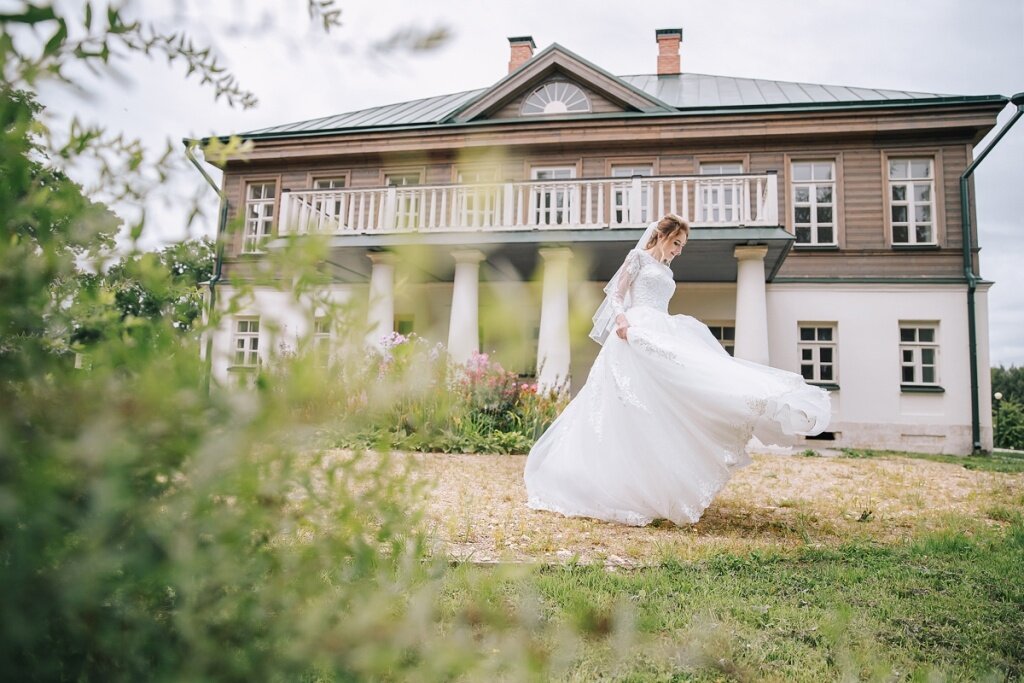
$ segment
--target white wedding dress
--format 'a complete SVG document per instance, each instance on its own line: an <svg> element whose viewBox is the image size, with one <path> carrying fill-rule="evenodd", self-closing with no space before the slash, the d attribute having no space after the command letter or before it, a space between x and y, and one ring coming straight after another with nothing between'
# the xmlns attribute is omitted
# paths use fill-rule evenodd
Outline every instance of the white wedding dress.
<svg viewBox="0 0 1024 683"><path fill-rule="evenodd" d="M608 336L591 369L585 385L530 451L524 472L530 508L641 526L663 517L678 524L697 522L710 502L730 478L731 470L750 463L745 444L754 436L766 444L790 444L796 434L813 435L826 429L830 416L830 397L824 389L806 384L801 375L730 357L703 323L687 315L669 315L667 308L676 286L670 268L639 248L627 255L618 286L608 294L613 313L624 312L630 324L626 341L614 334Z"/></svg>

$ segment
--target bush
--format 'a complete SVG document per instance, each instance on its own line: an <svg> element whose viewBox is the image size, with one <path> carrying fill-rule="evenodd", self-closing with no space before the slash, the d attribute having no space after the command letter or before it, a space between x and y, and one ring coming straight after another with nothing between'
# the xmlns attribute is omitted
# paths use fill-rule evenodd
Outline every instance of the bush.
<svg viewBox="0 0 1024 683"><path fill-rule="evenodd" d="M996 402L994 420L994 447L1020 450L1024 450L1024 404L1004 399Z"/></svg>

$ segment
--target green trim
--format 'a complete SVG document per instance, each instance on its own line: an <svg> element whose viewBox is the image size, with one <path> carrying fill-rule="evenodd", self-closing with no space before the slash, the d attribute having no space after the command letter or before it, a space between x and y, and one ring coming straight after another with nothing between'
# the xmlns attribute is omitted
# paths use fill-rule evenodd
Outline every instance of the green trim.
<svg viewBox="0 0 1024 683"><path fill-rule="evenodd" d="M1003 107L1008 99L1000 95L923 98L913 100L884 100L841 103L831 102L793 104L789 105L738 105L707 108L673 108L669 111L643 112L618 112L564 116L542 120L549 123L554 122L624 119L640 119L699 115L815 112L824 111L850 111L888 109L910 109L954 105L998 104ZM506 119L488 119L459 122L446 120L442 122L341 128L261 133L239 133L234 136L249 140L258 140L318 137L369 132L381 132L424 131L478 126L537 123L542 121L532 119L525 121L522 117ZM231 135L217 136L223 142L230 140ZM207 144L212 138L208 137L201 140L202 144ZM298 125L305 122L296 122L288 125ZM458 110L445 118L456 115Z"/></svg>
<svg viewBox="0 0 1024 683"><path fill-rule="evenodd" d="M942 248L939 244L914 244L892 243L891 248L895 251L936 251Z"/></svg>
<svg viewBox="0 0 1024 683"><path fill-rule="evenodd" d="M794 250L798 252L831 252L840 251L840 248L838 244L807 244L795 242L794 245Z"/></svg>
<svg viewBox="0 0 1024 683"><path fill-rule="evenodd" d="M962 278L941 277L915 278L871 277L858 278L842 277L783 277L774 279L774 283L785 284L818 284L837 283L860 284L893 284L904 285L927 284L960 285L965 285L966 281Z"/></svg>
<svg viewBox="0 0 1024 683"><path fill-rule="evenodd" d="M936 385L913 385L901 384L900 387L902 393L917 393L938 394L946 392L943 387Z"/></svg>
<svg viewBox="0 0 1024 683"><path fill-rule="evenodd" d="M840 386L836 383L830 382L808 382L808 384L822 388L831 391L836 391L840 390Z"/></svg>

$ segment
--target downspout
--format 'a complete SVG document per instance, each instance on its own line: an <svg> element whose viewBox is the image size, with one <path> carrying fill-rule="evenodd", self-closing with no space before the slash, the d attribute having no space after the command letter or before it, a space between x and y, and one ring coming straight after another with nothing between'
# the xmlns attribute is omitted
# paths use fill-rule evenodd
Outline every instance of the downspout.
<svg viewBox="0 0 1024 683"><path fill-rule="evenodd" d="M208 320L212 319L216 306L216 288L221 279L224 251L224 236L226 228L229 207L226 195L201 165L193 152L196 142L192 140L184 139L186 156L218 196L220 200L219 218L215 244L215 256L214 271L208 284L210 293L208 311ZM203 389L208 394L210 389L212 374L213 335L206 333L205 362L206 366L203 381Z"/></svg>
<svg viewBox="0 0 1024 683"><path fill-rule="evenodd" d="M969 178L981 162L1024 113L1024 91L1012 96L1009 101L1017 107L1017 111L992 140L967 168L960 177L960 192L964 275L967 282L967 301L971 387L972 431L972 447L975 454L982 452L980 429L980 402L978 381L975 291L980 278L974 273L972 253L970 208L969 199Z"/></svg>

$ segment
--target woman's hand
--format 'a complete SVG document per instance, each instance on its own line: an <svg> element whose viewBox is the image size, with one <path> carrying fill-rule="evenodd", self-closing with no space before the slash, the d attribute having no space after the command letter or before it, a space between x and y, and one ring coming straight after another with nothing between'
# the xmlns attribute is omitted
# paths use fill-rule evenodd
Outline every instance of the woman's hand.
<svg viewBox="0 0 1024 683"><path fill-rule="evenodd" d="M628 320L624 314L620 314L616 316L616 334L622 339L627 341L627 331L629 327L629 323Z"/></svg>

